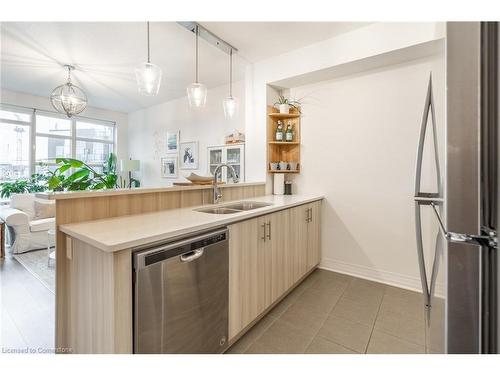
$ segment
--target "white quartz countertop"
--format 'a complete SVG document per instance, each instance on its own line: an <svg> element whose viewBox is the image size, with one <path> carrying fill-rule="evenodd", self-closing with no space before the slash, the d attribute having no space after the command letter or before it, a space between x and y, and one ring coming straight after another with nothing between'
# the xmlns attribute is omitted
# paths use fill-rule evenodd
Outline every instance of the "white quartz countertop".
<svg viewBox="0 0 500 375"><path fill-rule="evenodd" d="M281 210L323 199L320 195L267 195L238 201L246 201L267 202L273 205L246 211L230 214L215 214L198 212L194 210L201 207L211 207L210 205L169 210L85 222L61 225L58 229L74 238L78 239L107 252L113 252L149 244L154 242L167 240L218 227ZM216 206L225 206L232 202L225 202Z"/></svg>

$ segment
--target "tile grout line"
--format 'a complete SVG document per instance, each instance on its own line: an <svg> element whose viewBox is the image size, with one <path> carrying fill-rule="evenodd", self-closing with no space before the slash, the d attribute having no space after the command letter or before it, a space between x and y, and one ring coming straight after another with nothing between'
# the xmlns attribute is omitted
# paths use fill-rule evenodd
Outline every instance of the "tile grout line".
<svg viewBox="0 0 500 375"><path fill-rule="evenodd" d="M271 319L272 317L272 321L265 329L264 328L260 334L259 334L252 340L250 342L245 349L246 350L243 350L241 354L245 354L250 347L270 328L276 321L278 318L267 314L261 319L263 319L268 316L270 316ZM249 331L245 333L245 335L251 331L254 327L252 327ZM260 323L260 321L256 323L256 325ZM238 340L238 341L242 339L244 336L239 339ZM236 341L235 345L237 343Z"/></svg>
<svg viewBox="0 0 500 375"><path fill-rule="evenodd" d="M370 344L375 327L378 316L380 312L381 307L386 295L386 290L387 290L384 286L384 293L381 300L378 308L377 313L373 322L372 329L370 333L370 336L367 342L365 349L364 354L367 354L367 351Z"/></svg>
<svg viewBox="0 0 500 375"><path fill-rule="evenodd" d="M328 319L335 308L344 295L346 291L350 285L353 279L351 277L351 279L347 284L342 293L339 297L337 301L334 305L329 311L326 315L326 317L316 332L313 336L309 343L306 347L304 351L304 355L305 354L311 345L315 338L316 338ZM350 350L352 350L340 344L336 343L334 343L340 345ZM320 336L318 336L322 338L324 337ZM327 339L327 341L332 341Z"/></svg>
<svg viewBox="0 0 500 375"><path fill-rule="evenodd" d="M300 284L286 296L275 307L265 315L262 319L268 316L269 316L274 319L272 321L267 328L266 328L258 335L250 343L243 352L242 354L245 354L250 347L265 333L266 333L283 314L297 301L295 300L286 307L281 313L276 316L273 316L269 314L269 313L281 303L292 293L300 286ZM312 286L307 286L309 287L305 287L303 291L298 293L297 299L308 289Z"/></svg>

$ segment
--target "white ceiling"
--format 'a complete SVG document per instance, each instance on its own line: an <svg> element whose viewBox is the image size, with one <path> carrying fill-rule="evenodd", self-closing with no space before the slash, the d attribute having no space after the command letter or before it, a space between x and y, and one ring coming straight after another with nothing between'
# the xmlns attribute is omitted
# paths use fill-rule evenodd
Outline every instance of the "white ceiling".
<svg viewBox="0 0 500 375"><path fill-rule="evenodd" d="M194 35L174 22L155 22L150 25L151 49L151 60L162 68L163 76L159 94L153 98L138 95L133 68L146 60L146 24L134 22L40 22L33 23L5 22L0 25L1 40L0 85L5 89L48 97L53 88L63 83L66 75L61 65L72 64L77 68L72 81L87 93L90 106L125 112L132 111L184 96L186 86L194 80ZM262 22L209 22L201 24L240 50L234 58L234 80L243 79L245 66L250 63L286 52L364 26L366 23ZM228 83L228 55L200 39L200 80L210 88Z"/></svg>
<svg viewBox="0 0 500 375"><path fill-rule="evenodd" d="M239 54L248 61L254 62L282 54L289 51L345 33L370 24L359 22L201 22L202 25L235 47L239 49Z"/></svg>

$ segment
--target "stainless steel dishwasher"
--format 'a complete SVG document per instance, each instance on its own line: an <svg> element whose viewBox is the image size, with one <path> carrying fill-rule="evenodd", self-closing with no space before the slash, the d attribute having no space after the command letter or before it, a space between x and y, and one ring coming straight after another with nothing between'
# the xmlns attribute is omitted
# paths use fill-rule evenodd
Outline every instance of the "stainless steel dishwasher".
<svg viewBox="0 0 500 375"><path fill-rule="evenodd" d="M133 254L134 310L134 353L221 353L227 348L228 318L228 229L224 228L218 230L155 247L137 250Z"/></svg>

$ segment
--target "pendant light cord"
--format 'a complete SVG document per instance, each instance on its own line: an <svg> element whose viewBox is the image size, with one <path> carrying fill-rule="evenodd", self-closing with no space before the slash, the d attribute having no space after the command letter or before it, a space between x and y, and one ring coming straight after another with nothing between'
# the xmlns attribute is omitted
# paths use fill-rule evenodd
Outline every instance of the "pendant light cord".
<svg viewBox="0 0 500 375"><path fill-rule="evenodd" d="M232 57L233 51L231 47L230 52L230 67L229 84L229 95L232 99Z"/></svg>
<svg viewBox="0 0 500 375"><path fill-rule="evenodd" d="M198 40L199 32L198 25L196 25L196 37L195 56L196 64L195 69L195 83L199 83L198 80L199 79L198 74Z"/></svg>
<svg viewBox="0 0 500 375"><path fill-rule="evenodd" d="M150 25L148 20L147 23L147 62L150 63Z"/></svg>

